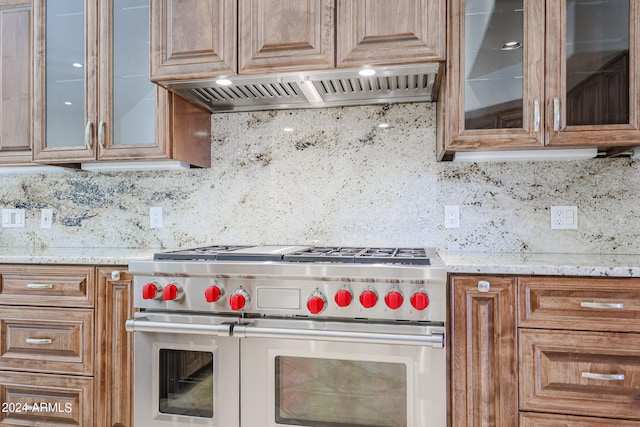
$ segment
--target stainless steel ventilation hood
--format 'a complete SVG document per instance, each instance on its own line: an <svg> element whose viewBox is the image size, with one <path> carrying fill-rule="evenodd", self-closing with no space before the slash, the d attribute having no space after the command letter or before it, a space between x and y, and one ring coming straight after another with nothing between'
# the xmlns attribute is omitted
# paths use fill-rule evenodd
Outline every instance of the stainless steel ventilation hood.
<svg viewBox="0 0 640 427"><path fill-rule="evenodd" d="M291 108L311 108L390 103L436 101L441 74L441 63L428 63L419 65L386 67L371 67L376 73L372 76L366 77L359 75L359 70L335 70L291 73L272 75L248 76L232 76L226 78L231 81L231 85L221 85L214 79L162 82L164 86L212 112L250 111Z"/></svg>

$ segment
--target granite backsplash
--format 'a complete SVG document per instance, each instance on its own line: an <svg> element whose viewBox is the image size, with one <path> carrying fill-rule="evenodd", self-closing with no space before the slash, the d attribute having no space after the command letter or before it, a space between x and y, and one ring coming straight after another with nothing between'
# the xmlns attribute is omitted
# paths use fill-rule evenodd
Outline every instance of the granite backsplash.
<svg viewBox="0 0 640 427"><path fill-rule="evenodd" d="M26 208L26 228L0 228L0 246L61 247L179 248L213 244L306 244L431 246L450 251L640 254L640 162L622 158L564 162L461 164L435 161L436 119L435 104L422 103L376 106L222 114L212 115L212 168L183 171L42 174L0 176L0 208ZM554 205L577 205L579 230L550 230L550 208ZM444 229L444 205L460 205L460 229ZM149 207L160 206L164 209L164 228L149 228ZM52 208L54 215L52 229L40 229L40 210L44 208Z"/></svg>

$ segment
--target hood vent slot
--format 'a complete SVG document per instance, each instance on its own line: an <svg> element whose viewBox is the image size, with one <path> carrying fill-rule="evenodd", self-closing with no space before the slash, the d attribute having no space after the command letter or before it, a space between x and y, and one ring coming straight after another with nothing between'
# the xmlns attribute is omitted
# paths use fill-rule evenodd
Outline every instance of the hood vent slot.
<svg viewBox="0 0 640 427"><path fill-rule="evenodd" d="M418 66L390 67L378 70L377 75L372 77L360 77L356 70L332 70L307 74L295 73L276 75L232 77L233 85L229 86L218 85L212 80L175 82L166 82L168 88L213 112L250 111L289 108L307 108L405 102L414 102L435 101L440 67L437 62Z"/></svg>

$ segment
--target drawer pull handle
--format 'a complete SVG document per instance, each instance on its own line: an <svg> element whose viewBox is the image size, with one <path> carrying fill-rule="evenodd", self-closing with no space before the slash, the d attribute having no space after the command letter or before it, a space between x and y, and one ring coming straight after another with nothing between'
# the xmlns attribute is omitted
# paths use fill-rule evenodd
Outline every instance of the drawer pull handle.
<svg viewBox="0 0 640 427"><path fill-rule="evenodd" d="M595 302L590 302L584 301L579 305L583 308L604 309L623 309L625 304L621 303L617 303Z"/></svg>
<svg viewBox="0 0 640 427"><path fill-rule="evenodd" d="M25 286L30 289L52 289L54 285L50 284L32 283L29 283Z"/></svg>
<svg viewBox="0 0 640 427"><path fill-rule="evenodd" d="M48 338L26 338L26 343L30 344L47 345L52 343L52 339Z"/></svg>
<svg viewBox="0 0 640 427"><path fill-rule="evenodd" d="M623 374L605 374L586 372L582 372L582 377L584 378L597 380L612 381L624 381L625 379L625 375Z"/></svg>

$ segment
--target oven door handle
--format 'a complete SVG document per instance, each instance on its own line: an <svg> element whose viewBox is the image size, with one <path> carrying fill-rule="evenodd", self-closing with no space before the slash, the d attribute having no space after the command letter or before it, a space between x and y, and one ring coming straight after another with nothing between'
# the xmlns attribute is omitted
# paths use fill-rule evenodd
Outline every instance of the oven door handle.
<svg viewBox="0 0 640 427"><path fill-rule="evenodd" d="M126 320L125 329L130 332L165 333L171 333L197 335L211 335L223 337L227 337L231 336L232 324L215 324L211 325L207 324L166 322L160 321L151 321L143 317Z"/></svg>
<svg viewBox="0 0 640 427"><path fill-rule="evenodd" d="M396 334L327 330L313 330L286 328L277 328L263 327L248 325L234 325L233 331L233 335L242 338L264 338L287 339L312 340L319 340L335 342L341 342L394 345L418 346L420 347L429 346L440 349L444 348L444 335L435 333L430 335Z"/></svg>

